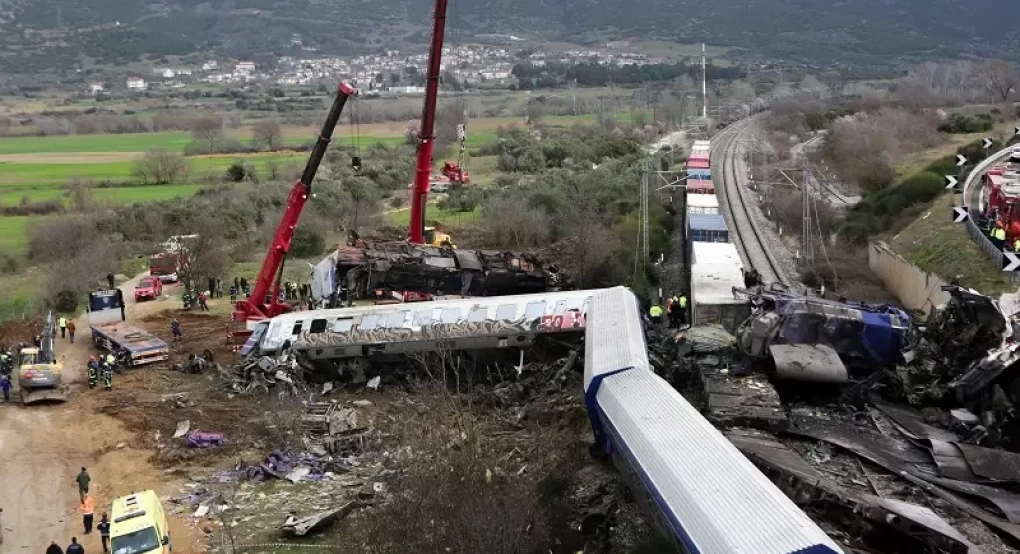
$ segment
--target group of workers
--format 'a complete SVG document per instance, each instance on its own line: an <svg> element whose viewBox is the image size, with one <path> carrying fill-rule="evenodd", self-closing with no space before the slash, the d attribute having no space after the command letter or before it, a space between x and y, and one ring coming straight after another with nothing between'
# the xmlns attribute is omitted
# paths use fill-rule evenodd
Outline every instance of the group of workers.
<svg viewBox="0 0 1020 554"><path fill-rule="evenodd" d="M1001 221L996 221L994 225L989 232L989 237L993 244L1000 250L1006 249L1007 234L1006 230ZM1020 252L1020 236L1016 236L1010 249L1015 252Z"/></svg>
<svg viewBox="0 0 1020 554"><path fill-rule="evenodd" d="M103 382L103 386L105 390L111 390L114 370L118 362L116 356L112 353L108 353L104 355L91 356L87 365L87 379L89 389L94 389L98 384L100 377Z"/></svg>
<svg viewBox="0 0 1020 554"><path fill-rule="evenodd" d="M668 321L669 328L676 329L687 323L687 316L688 298L683 292L667 299L665 309L659 303L653 303L649 309L649 317L653 325L657 327L661 325L664 313Z"/></svg>
<svg viewBox="0 0 1020 554"><path fill-rule="evenodd" d="M92 480L85 467L81 467L81 472L73 479L77 485L80 497L80 508L82 515L84 534L91 534L93 529L95 507L95 503L89 492L90 486ZM52 541L45 554L85 554L85 547L79 542L77 537L72 537L70 546L63 550L56 541ZM99 531L103 552L108 554L110 550L110 536L111 524L108 514L104 512L99 523L94 526Z"/></svg>

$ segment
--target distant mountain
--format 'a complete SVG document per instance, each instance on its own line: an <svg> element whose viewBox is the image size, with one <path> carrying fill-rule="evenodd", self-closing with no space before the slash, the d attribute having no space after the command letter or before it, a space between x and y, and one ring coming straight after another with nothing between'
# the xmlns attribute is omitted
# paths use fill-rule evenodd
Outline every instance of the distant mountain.
<svg viewBox="0 0 1020 554"><path fill-rule="evenodd" d="M740 47L759 58L823 62L840 61L874 63L967 55L1015 56L1020 33L1013 23L1016 0L450 0L448 27L454 40L466 41L475 33L504 33L527 37L597 43L614 39L665 39ZM59 67L85 56L105 62L129 62L142 54L161 55L214 51L239 58L297 52L295 38L324 52L347 53L376 50L381 47L424 43L430 28L431 0L0 0L0 69L19 70L45 63L47 58Z"/></svg>

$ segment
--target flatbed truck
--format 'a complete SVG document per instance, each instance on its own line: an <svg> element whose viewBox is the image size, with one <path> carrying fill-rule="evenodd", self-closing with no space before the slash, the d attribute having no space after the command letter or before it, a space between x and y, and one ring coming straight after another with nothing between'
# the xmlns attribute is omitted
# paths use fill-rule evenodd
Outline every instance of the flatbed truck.
<svg viewBox="0 0 1020 554"><path fill-rule="evenodd" d="M123 294L119 289L90 292L89 297L89 323L94 344L99 348L120 356L125 365L135 366L167 360L169 356L169 348L166 342L144 330L126 322Z"/></svg>

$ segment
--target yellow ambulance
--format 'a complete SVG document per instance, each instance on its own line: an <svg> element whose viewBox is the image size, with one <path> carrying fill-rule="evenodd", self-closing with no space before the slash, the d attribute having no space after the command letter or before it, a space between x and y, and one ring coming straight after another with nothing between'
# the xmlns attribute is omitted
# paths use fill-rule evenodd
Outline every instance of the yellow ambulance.
<svg viewBox="0 0 1020 554"><path fill-rule="evenodd" d="M159 498L153 490L146 490L116 499L112 504L110 537L112 554L168 554L171 550L171 545L167 519Z"/></svg>

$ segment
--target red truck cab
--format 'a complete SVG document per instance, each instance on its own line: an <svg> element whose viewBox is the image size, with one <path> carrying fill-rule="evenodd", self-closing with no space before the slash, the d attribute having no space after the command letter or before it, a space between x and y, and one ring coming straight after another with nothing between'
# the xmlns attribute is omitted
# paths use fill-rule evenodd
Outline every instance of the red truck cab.
<svg viewBox="0 0 1020 554"><path fill-rule="evenodd" d="M147 300L153 300L157 298L162 294L163 286L161 279L158 277L151 276L142 278L136 286L134 293L136 301Z"/></svg>

